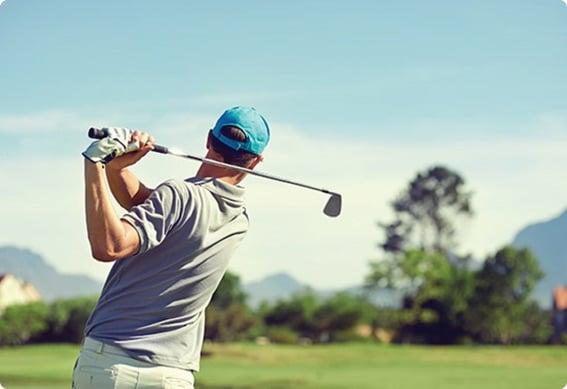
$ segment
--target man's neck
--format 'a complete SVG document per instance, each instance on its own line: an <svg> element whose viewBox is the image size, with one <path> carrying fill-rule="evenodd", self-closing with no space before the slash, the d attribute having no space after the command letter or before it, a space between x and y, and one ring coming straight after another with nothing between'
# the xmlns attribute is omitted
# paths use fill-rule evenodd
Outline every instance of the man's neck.
<svg viewBox="0 0 567 389"><path fill-rule="evenodd" d="M210 165L203 163L200 167L196 174L197 177L203 178L207 178L212 177L232 185L236 185L240 183L244 178L245 174L238 172L231 171L230 169L222 168L216 166Z"/></svg>

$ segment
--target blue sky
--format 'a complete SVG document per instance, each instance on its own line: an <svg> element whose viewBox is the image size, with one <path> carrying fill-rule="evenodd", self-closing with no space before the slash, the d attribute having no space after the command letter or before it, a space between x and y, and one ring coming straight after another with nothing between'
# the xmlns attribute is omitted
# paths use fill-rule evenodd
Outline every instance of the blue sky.
<svg viewBox="0 0 567 389"><path fill-rule="evenodd" d="M474 122L526 121L541 112L564 110L564 87L567 80L565 5L559 1L483 1L465 2L443 1L303 1L269 2L262 1L214 2L168 1L166 5L156 1L125 2L115 1L9 1L2 5L0 16L0 48L3 55L0 112L6 114L63 108L83 111L136 110L150 106L155 116L175 110L217 109L205 103L196 104L190 99L205 96L246 95L263 106L273 119L309 126L311 132L326 132L331 125L333 134L392 137L385 127L409 122L470 119ZM410 126L397 136L415 136ZM515 131L507 126L499 126L501 134ZM371 126L385 129L377 134L369 131Z"/></svg>
<svg viewBox="0 0 567 389"><path fill-rule="evenodd" d="M250 279L275 270L289 270L315 284L336 285L360 281L378 238L373 221L388 218L387 203L417 170L440 161L461 170L478 196L478 216L463 246L480 256L506 242L522 224L560 212L567 204L567 187L549 177L565 181L563 147L567 145L567 6L559 0L480 1L275 1L205 2L181 1L6 1L0 5L0 142L5 145L0 152L0 182L9 186L3 211L11 215L0 223L0 242L26 245L43 253L63 271L87 271L101 278L105 270L97 265L80 266L75 258L88 254L82 228L81 192L79 152L85 147L84 130L94 123L150 129L161 141L195 150L202 146L203 133L227 106L250 103L266 114L277 134L266 158L266 170L337 187L350 194L344 220L330 224L309 213L312 223L299 230L296 221L307 213L303 195L254 181L251 188L264 195L257 210L260 233L252 235L236 270ZM331 256L338 267L346 255L357 264L349 277L332 270L325 279L317 279L317 271L326 261L307 264L313 256ZM184 174L177 162L154 160L139 172L157 183L171 174ZM293 238L299 234L316 234L311 243L286 244L285 258L298 258L288 266L279 259L264 259L284 244L271 236L278 234ZM281 190L294 200L287 205L302 212L280 214L266 198L280 195ZM47 233L57 215L66 215L57 227L61 231ZM40 191L34 181L39 173L46 182ZM67 238L78 243L63 254ZM331 237L341 242L341 249L328 244ZM31 237L29 223L39 223ZM353 227L370 232L353 234ZM315 205L320 200L305 194Z"/></svg>

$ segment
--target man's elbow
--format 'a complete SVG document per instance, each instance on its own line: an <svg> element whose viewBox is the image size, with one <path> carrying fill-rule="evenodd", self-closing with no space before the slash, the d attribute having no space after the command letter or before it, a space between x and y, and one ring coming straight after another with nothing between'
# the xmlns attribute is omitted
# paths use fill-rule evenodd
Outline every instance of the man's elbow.
<svg viewBox="0 0 567 389"><path fill-rule="evenodd" d="M91 245L91 254L94 259L100 262L111 262L120 259L124 257L118 252L111 250L106 247L100 247L95 245Z"/></svg>
<svg viewBox="0 0 567 389"><path fill-rule="evenodd" d="M129 234L125 233L120 237L112 239L103 236L99 236L95 234L89 235L89 241L91 250L91 254L94 259L101 262L112 262L121 259L127 258L133 255L138 251L139 245L139 238L137 233L133 229L133 227L129 227L133 232ZM121 223L126 224L126 221Z"/></svg>

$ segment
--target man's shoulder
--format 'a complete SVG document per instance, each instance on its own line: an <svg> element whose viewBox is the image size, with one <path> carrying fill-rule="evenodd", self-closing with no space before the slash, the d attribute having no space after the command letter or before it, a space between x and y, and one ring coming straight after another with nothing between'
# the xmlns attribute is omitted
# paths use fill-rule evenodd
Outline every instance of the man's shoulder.
<svg viewBox="0 0 567 389"><path fill-rule="evenodd" d="M175 178L172 178L162 182L155 190L170 190L180 195L186 195L194 189L191 183L184 180Z"/></svg>
<svg viewBox="0 0 567 389"><path fill-rule="evenodd" d="M179 179L173 178L167 180L162 182L156 189L159 189L163 187L166 188L177 191L182 190L184 186L184 181Z"/></svg>
<svg viewBox="0 0 567 389"><path fill-rule="evenodd" d="M193 202L198 200L203 197L198 193L205 190L204 188L188 179L185 180L181 179L173 178L165 181L160 184L156 189L156 191L164 192L168 192L174 196L185 202L189 201Z"/></svg>
<svg viewBox="0 0 567 389"><path fill-rule="evenodd" d="M236 188L228 189L228 184L210 179L204 179L196 177L185 179L169 179L161 183L155 190L161 193L160 197L173 197L191 208L207 207L212 209L217 208L222 212L231 214L238 213L243 213L244 209L243 188Z"/></svg>

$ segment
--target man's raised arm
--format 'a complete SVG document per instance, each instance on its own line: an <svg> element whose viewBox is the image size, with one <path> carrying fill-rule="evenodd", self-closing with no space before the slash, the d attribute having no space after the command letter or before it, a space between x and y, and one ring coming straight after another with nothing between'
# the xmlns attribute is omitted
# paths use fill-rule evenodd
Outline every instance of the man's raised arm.
<svg viewBox="0 0 567 389"><path fill-rule="evenodd" d="M127 210L144 202L149 196L152 193L153 189L147 187L127 168L134 164L147 154L153 147L154 139L146 133L134 131L131 136L131 142L137 142L140 147L138 151L128 153L120 156L107 163L106 174L111 191L118 203Z"/></svg>
<svg viewBox="0 0 567 389"><path fill-rule="evenodd" d="M128 223L119 219L114 210L111 203L103 172L104 168L101 163L94 163L88 160L84 160L85 180L85 202L87 230L92 256L96 259L102 261L112 261L119 259L128 257L136 253L140 246L140 240L137 231Z"/></svg>
<svg viewBox="0 0 567 389"><path fill-rule="evenodd" d="M85 178L85 204L87 231L93 257L102 261L110 261L128 257L138 252L140 245L140 237L134 227L117 216L112 206L106 182L104 164L108 167L113 161L117 161L113 167L125 172L125 176L120 174L116 175L114 185L118 195L117 200L122 204L132 204L144 195L146 191L152 192L140 183L135 176L127 171L126 167L136 162L149 152L153 147L152 140L148 135L121 128L108 128L109 136L103 139L93 142L82 154L85 158L84 164ZM120 160L121 155L125 156Z"/></svg>

